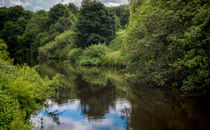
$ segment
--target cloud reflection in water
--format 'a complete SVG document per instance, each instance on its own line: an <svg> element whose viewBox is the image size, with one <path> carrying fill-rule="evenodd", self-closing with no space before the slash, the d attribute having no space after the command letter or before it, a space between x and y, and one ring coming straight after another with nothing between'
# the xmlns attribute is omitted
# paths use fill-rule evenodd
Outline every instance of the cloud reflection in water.
<svg viewBox="0 0 210 130"><path fill-rule="evenodd" d="M33 115L31 118L32 123L38 128L41 128L41 126L45 129L66 130L70 130L68 129L75 130L99 130L97 129L104 130L122 130L126 129L127 125L126 122L127 122L127 118L125 115L124 110L128 110L132 109L130 104L126 99L122 98L118 98L115 102L115 106L113 107L109 107L109 111L104 115L104 118L91 120L91 117L88 117L84 115L83 110L80 103L80 100L76 99L71 99L66 103L62 104L58 104L49 100L48 102L50 106L50 107L45 110L43 109L36 114L38 115Z"/></svg>

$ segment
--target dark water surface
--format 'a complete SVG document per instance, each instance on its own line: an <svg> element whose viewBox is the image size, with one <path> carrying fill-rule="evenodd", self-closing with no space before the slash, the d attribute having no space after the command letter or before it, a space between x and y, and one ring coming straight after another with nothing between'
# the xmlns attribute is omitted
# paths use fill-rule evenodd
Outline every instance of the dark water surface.
<svg viewBox="0 0 210 130"><path fill-rule="evenodd" d="M54 97L50 98L46 101L49 105L36 113L37 114L31 116L31 121L36 127L36 129L52 130L124 130L128 129L135 130L205 130L209 129L210 118L210 113L209 98L203 97L186 97L176 90L165 90L150 88L146 86L139 86L138 89L134 87L126 81L124 77L128 75L122 70L103 68L89 67L83 67L73 66L69 64L63 64L62 62L54 61L47 61L47 62L40 64L40 71L41 75L47 75L51 77L57 73L63 74L62 81L63 86Z"/></svg>

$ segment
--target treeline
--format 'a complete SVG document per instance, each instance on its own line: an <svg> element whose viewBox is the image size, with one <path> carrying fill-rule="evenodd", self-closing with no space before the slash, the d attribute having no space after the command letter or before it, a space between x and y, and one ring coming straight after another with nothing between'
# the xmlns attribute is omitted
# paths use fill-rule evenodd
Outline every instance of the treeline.
<svg viewBox="0 0 210 130"><path fill-rule="evenodd" d="M52 7L48 12L43 10L34 13L29 11L24 10L21 6L18 6L7 8L4 7L0 8L0 37L7 43L9 52L11 57L15 58L15 61L20 62L18 63L29 62L33 58L37 58L38 54L38 49L46 44L46 43L54 41L56 37L66 31L71 31L77 34L73 42L77 45L76 46L84 48L90 44L95 43L102 42L106 42L107 44L115 37L115 33L117 29L125 27L125 25L128 21L129 17L126 16L129 15L129 11L128 6L115 7L111 8L105 7L102 3L88 0L84 0L82 3L82 8L80 9L71 3L67 5L58 4ZM125 13L119 15L118 10ZM65 47L65 43L59 46ZM54 54L53 57L57 57L58 50L55 56ZM64 58L64 54L60 56Z"/></svg>
<svg viewBox="0 0 210 130"><path fill-rule="evenodd" d="M96 1L84 0L81 7L78 12L77 19L78 20L74 23L74 27L57 36L54 40L52 40L45 45L39 48L39 59L46 58L52 58L67 59L77 64L82 65L92 65L96 66L107 65L114 66L112 65L119 66L124 66L123 62L123 58L120 51L119 51L121 44L120 42L113 42L115 38L125 32L123 30L121 34L115 32L123 29L127 26L129 19L129 9L128 5L124 5L117 7L106 7L100 2ZM121 42L123 40L118 38Z"/></svg>
<svg viewBox="0 0 210 130"><path fill-rule="evenodd" d="M66 30L71 28L72 24L76 19L75 16L77 13L77 7L71 4L65 6L61 4L58 4L51 8L49 12L42 10L35 13L30 12L25 10L20 6L18 6L7 8L1 8L0 11L1 23L0 38L1 38L7 43L9 52L10 52L10 56L16 59L17 61L22 62L26 62L32 58L36 58L38 55L38 50L37 52L38 47L45 45L48 42L52 40L58 35Z"/></svg>
<svg viewBox="0 0 210 130"><path fill-rule="evenodd" d="M92 14L97 14L95 10L90 10L93 8L94 2L83 3L79 13L79 18L83 17L84 19L79 19L75 27L81 30L78 31L66 32L57 37L56 40L47 44L42 48L40 48L40 52L53 55L58 49L53 49L53 47L58 48L64 48L61 46L54 46L53 44L61 45L63 37L68 38L69 36L71 42L67 42L65 47L69 46L69 49L59 49L67 55L60 55L60 57L65 57L80 65L97 65L126 66L132 75L132 78L136 84L142 84L154 86L176 86L182 88L182 90L204 90L209 89L210 79L209 50L210 46L209 41L209 22L210 18L209 14L210 10L208 1L199 0L193 1L180 1L150 0L146 1L140 0L130 0L130 15L128 27L124 30L120 30L115 34L111 28L115 26L106 26L109 27L107 31L109 35L105 35L101 32L95 32L96 28L89 23L83 22L83 20L89 21L90 16L97 16ZM98 22L103 25L105 21L99 21ZM76 40L84 39L81 43ZM59 52L55 54L63 54ZM83 12L90 12L87 14ZM99 19L103 19L100 16Z"/></svg>

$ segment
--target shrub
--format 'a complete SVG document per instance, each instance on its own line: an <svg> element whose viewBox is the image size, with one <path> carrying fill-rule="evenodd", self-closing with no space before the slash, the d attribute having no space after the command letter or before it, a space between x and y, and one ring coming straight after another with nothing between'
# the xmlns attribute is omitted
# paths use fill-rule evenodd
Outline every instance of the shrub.
<svg viewBox="0 0 210 130"><path fill-rule="evenodd" d="M118 66L124 66L125 65L124 58L122 55L120 50L116 51L110 53L107 53L103 58L103 63L107 65Z"/></svg>
<svg viewBox="0 0 210 130"><path fill-rule="evenodd" d="M121 46L124 44L122 44L126 33L125 32L124 30L121 30L117 32L117 37L111 41L109 45L108 46L111 50L115 51L120 49L124 46Z"/></svg>
<svg viewBox="0 0 210 130"><path fill-rule="evenodd" d="M9 91L8 93L5 89L4 91L0 90L0 129L1 127L4 128L8 127L8 123L9 125L13 119L15 114L19 111L18 106L19 108L19 104L17 98L18 97L13 98L13 93L12 95Z"/></svg>
<svg viewBox="0 0 210 130"><path fill-rule="evenodd" d="M9 53L7 51L8 47L6 43L1 39L0 40L0 58L5 60L9 58L8 57Z"/></svg>
<svg viewBox="0 0 210 130"><path fill-rule="evenodd" d="M82 55L84 56L91 57L97 57L101 58L103 56L108 52L110 52L110 49L104 44L98 43L100 44L94 45L92 45L87 48L84 50Z"/></svg>
<svg viewBox="0 0 210 130"><path fill-rule="evenodd" d="M80 58L79 64L82 65L101 65L103 63L102 60L103 56L107 55L105 54L111 51L110 50L105 44L100 44L100 43L96 45L92 45L87 48L83 51L82 56Z"/></svg>
<svg viewBox="0 0 210 130"><path fill-rule="evenodd" d="M89 58L91 57L82 57L79 62L80 65L95 65L93 66L102 65L103 64L102 60L97 57Z"/></svg>
<svg viewBox="0 0 210 130"><path fill-rule="evenodd" d="M76 62L78 60L82 53L82 49L80 48L74 48L70 50L70 53L69 51L67 58L68 56L68 60L69 58L72 62Z"/></svg>
<svg viewBox="0 0 210 130"><path fill-rule="evenodd" d="M29 130L30 124L29 122L25 120L29 115L42 106L44 100L49 96L53 94L55 90L60 84L59 79L60 79L60 75L59 74L52 78L52 80L46 77L42 78L36 70L37 66L32 68L26 65L20 66L16 66L12 65L8 62L1 59L0 60L0 129L3 128L8 128L12 129L16 127L23 129L28 128Z"/></svg>
<svg viewBox="0 0 210 130"><path fill-rule="evenodd" d="M125 64L124 60L124 56L122 54L120 48L121 50L122 42L122 35L116 38L116 39L112 41L110 45L108 46L105 44L100 44L100 43L96 45L92 45L90 46L84 50L83 51L81 56L76 58L75 59L76 62L81 65L102 65L119 66L124 66ZM70 53L74 53L74 51L70 51Z"/></svg>

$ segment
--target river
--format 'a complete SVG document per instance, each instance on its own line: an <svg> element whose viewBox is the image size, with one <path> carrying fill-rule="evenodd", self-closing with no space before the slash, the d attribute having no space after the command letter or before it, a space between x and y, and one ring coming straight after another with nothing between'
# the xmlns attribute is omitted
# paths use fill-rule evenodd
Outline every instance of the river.
<svg viewBox="0 0 210 130"><path fill-rule="evenodd" d="M152 88L145 86L141 86L135 87L124 78L127 74L123 69L88 67L81 67L72 65L57 61L47 61L40 64L40 75L46 75L50 78L60 72L64 76L60 79L63 84L54 96L49 98L46 102L48 105L31 116L30 121L37 127L34 129L55 130L131 130L202 130L209 129L210 119L210 113L209 98L205 97L188 97L179 92L177 89L164 90L160 88Z"/></svg>

